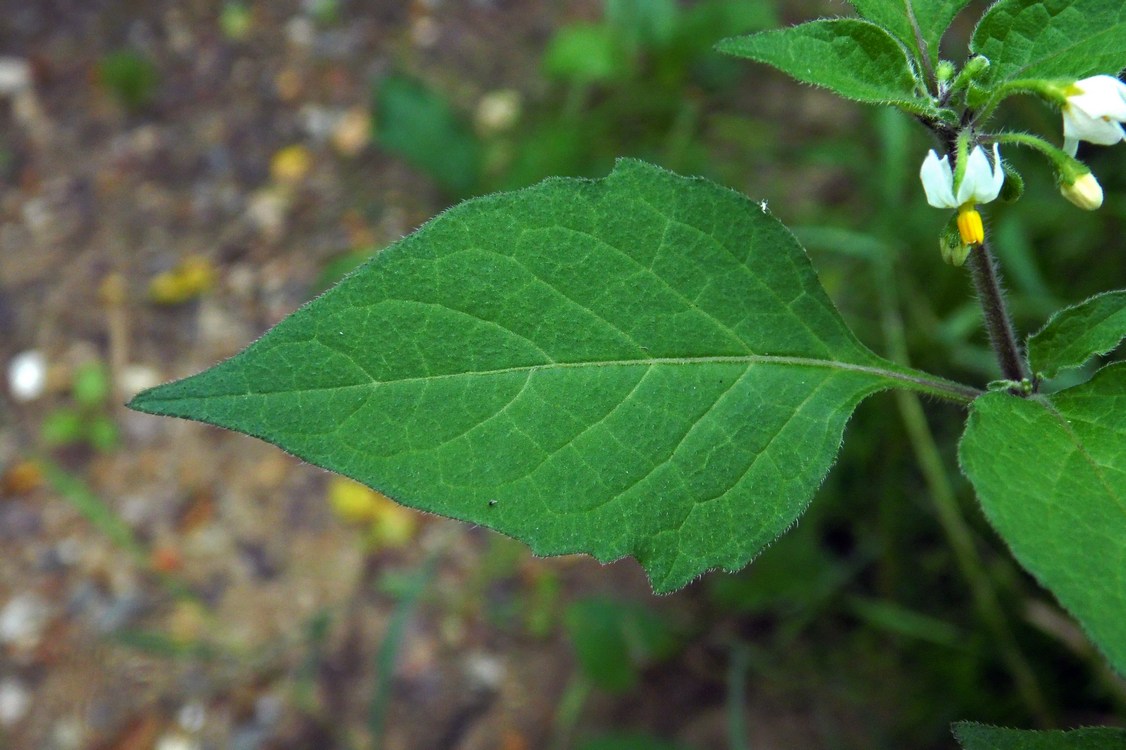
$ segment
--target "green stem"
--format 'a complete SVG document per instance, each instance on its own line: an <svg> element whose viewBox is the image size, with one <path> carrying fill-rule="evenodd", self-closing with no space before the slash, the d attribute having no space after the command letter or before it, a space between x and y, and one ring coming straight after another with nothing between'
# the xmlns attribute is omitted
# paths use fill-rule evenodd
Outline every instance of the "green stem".
<svg viewBox="0 0 1126 750"><path fill-rule="evenodd" d="M1061 149L1052 145L1041 138L1029 134L1005 132L994 135L987 139L1003 144L1009 143L1029 147L1044 154L1059 168L1061 163L1077 161Z"/></svg>
<svg viewBox="0 0 1126 750"><path fill-rule="evenodd" d="M1065 86L1060 83L1036 79L1021 79L1007 82L995 90L987 102L976 114L975 122L986 122L1002 101L1010 96L1024 94L1034 95L1058 107L1062 107L1068 102L1063 93Z"/></svg>
<svg viewBox="0 0 1126 750"><path fill-rule="evenodd" d="M995 587L986 572L987 568L974 544L971 530L961 510L936 442L927 422L918 396L908 391L896 390L895 396L901 417L936 511L940 525L953 553L960 572L968 584L979 616L993 634L1005 663L1028 710L1042 722L1049 723L1050 710L1030 665L1020 650L1000 604ZM883 330L890 358L901 365L909 366L909 356L895 292L895 279L888 261L877 262Z"/></svg>

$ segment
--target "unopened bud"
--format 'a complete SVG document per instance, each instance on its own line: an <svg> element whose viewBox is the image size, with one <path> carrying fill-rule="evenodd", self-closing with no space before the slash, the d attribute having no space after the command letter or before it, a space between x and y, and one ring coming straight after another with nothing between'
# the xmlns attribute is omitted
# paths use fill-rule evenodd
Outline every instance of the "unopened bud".
<svg viewBox="0 0 1126 750"><path fill-rule="evenodd" d="M981 55L976 55L967 61L963 69L963 74L969 78L973 79L981 75L990 65L990 61L985 57Z"/></svg>
<svg viewBox="0 0 1126 750"><path fill-rule="evenodd" d="M952 266L959 267L963 265L972 247L963 241L955 218L952 218L939 238L939 247L941 255L944 261Z"/></svg>
<svg viewBox="0 0 1126 750"><path fill-rule="evenodd" d="M1062 196L1078 207L1085 210L1097 210L1103 203L1103 191L1097 180L1091 172L1086 172L1070 183L1061 182L1060 189Z"/></svg>

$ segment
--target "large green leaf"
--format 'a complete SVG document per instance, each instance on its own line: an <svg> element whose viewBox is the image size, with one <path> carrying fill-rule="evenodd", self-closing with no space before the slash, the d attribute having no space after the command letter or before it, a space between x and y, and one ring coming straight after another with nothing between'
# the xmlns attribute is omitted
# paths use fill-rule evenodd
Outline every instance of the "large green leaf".
<svg viewBox="0 0 1126 750"><path fill-rule="evenodd" d="M971 41L971 51L990 59L989 78L995 83L1018 79L1059 78L1081 78L1098 73L1115 74L1126 65L1126 5L1119 0L1002 0L992 6L979 22Z"/></svg>
<svg viewBox="0 0 1126 750"><path fill-rule="evenodd" d="M830 89L844 97L862 102L897 105L916 112L931 111L930 102L919 96L920 85L903 46L877 24L855 19L829 19L810 22L791 27L722 40L717 46L718 51L771 65L801 81Z"/></svg>
<svg viewBox="0 0 1126 750"><path fill-rule="evenodd" d="M970 0L851 0L852 4L863 17L884 27L895 35L905 46L921 56L915 31L911 21L912 14L918 25L919 33L928 50L930 60L934 64L939 58L939 49L941 38L957 13L967 5Z"/></svg>
<svg viewBox="0 0 1126 750"><path fill-rule="evenodd" d="M990 393L976 400L959 451L961 466L974 485L986 515L1018 559L1080 621L1117 670L1126 675L1126 362L1105 367L1091 381L1051 396L1023 399L1002 392Z"/></svg>
<svg viewBox="0 0 1126 750"><path fill-rule="evenodd" d="M194 377L141 393L130 405L142 411L197 419L264 438L313 463L357 479L412 507L485 525L521 539L542 556L583 551L605 561L631 554L641 561L659 591L676 589L711 567L740 568L800 516L836 456L846 421L861 398L885 387L902 386L965 401L967 389L882 361L856 341L823 291L800 245L763 207L702 179L685 179L643 163L625 160L605 180L551 179L529 189L472 200L452 209L384 251L333 289L290 316L240 355Z"/></svg>
<svg viewBox="0 0 1126 750"><path fill-rule="evenodd" d="M1120 750L1126 746L1126 730L1117 728L1092 727L1066 731L1039 731L1002 728L967 722L959 722L953 725L953 733L964 750Z"/></svg>
<svg viewBox="0 0 1126 750"><path fill-rule="evenodd" d="M1097 295L1077 305L1063 309L1054 314L1042 330L1030 337L1028 344L1028 353L1033 370L1051 379L1060 370L1080 367L1093 356L1107 353L1115 349L1126 335L1126 289Z"/></svg>

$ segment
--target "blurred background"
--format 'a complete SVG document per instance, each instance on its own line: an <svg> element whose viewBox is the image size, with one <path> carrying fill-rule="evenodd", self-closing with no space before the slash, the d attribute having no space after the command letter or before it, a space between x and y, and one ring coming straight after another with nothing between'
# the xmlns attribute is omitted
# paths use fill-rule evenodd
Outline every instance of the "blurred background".
<svg viewBox="0 0 1126 750"><path fill-rule="evenodd" d="M533 559L522 546L488 531L418 514L243 435L127 412L121 405L140 389L198 371L235 352L367 258L458 200L556 175L605 176L617 155L634 156L729 185L767 203L805 242L826 287L862 340L879 353L979 386L997 377L965 271L942 264L936 239L948 216L926 206L916 175L929 143L922 128L897 112L863 109L754 65L710 53L718 38L850 11L841 0L373 0L0 1L0 455L0 748L73 750L340 749L669 750L804 748L952 748L947 724L956 718L1032 728L1126 721L1126 690L1054 600L1018 569L982 518L953 458L964 414L950 405L881 393L857 410L840 459L802 522L741 574L712 573L676 595L655 598L633 560L602 567L586 558ZM1126 148L1083 151L1108 195L1102 210L1086 215L1059 198L1049 169L1029 154L1005 152L1027 181L1019 203L990 205L988 218L1021 332L1036 330L1054 309L1126 283L1122 225L1126 212ZM1011 124L1059 140L1059 114L1024 98L1002 112ZM981 4L971 4L946 41L958 64Z"/></svg>

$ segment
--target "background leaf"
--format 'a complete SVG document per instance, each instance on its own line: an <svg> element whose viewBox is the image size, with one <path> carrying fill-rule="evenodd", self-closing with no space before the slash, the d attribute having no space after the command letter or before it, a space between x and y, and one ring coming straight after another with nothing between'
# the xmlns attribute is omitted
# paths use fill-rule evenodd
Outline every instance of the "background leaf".
<svg viewBox="0 0 1126 750"><path fill-rule="evenodd" d="M1089 382L1045 398L1022 399L1003 393L990 393L976 400L959 451L961 466L974 485L986 515L1018 559L1078 619L1115 668L1126 675L1126 521L1126 367L1125 363L1105 367Z"/></svg>
<svg viewBox="0 0 1126 750"><path fill-rule="evenodd" d="M1080 367L1095 355L1105 354L1115 349L1126 335L1126 289L1097 295L1080 304L1060 310L1052 316L1044 328L1029 338L1028 353L1033 370L1051 378L1060 370Z"/></svg>
<svg viewBox="0 0 1126 750"><path fill-rule="evenodd" d="M1115 74L1126 64L1126 7L1118 0L1001 0L988 10L975 29L970 46L972 52L986 56L990 61L989 80L996 83L1017 79L1042 78L1081 78L1098 73Z"/></svg>
<svg viewBox="0 0 1126 750"><path fill-rule="evenodd" d="M931 62L936 63L939 58L940 40L956 14L968 4L968 0L850 0L862 17L882 26L892 33L910 50L921 56L910 20L909 12L914 14L924 41L927 45Z"/></svg>
<svg viewBox="0 0 1126 750"><path fill-rule="evenodd" d="M642 668L669 657L679 645L679 639L670 622L639 604L596 598L577 601L569 607L564 617L565 625L581 670L594 683L605 690L624 691L635 686Z"/></svg>
<svg viewBox="0 0 1126 750"><path fill-rule="evenodd" d="M1118 750L1126 745L1126 729L1098 727L1085 728L1069 731L1039 731L1002 728L967 722L958 722L953 725L953 733L964 750Z"/></svg>
<svg viewBox="0 0 1126 750"><path fill-rule="evenodd" d="M197 419L268 439L310 462L350 476L410 506L494 528L526 542L540 555L585 551L604 561L634 554L659 591L673 591L711 567L740 568L801 515L838 451L844 426L856 404L868 394L896 384L959 399L959 387L935 382L876 357L855 339L819 285L807 258L790 233L757 204L702 179L685 179L640 162L623 160L605 180L552 179L526 190L464 202L382 253L329 292L295 313L237 357L196 376L142 393L130 405L142 411Z"/></svg>
<svg viewBox="0 0 1126 750"><path fill-rule="evenodd" d="M549 76L586 82L600 82L628 77L633 65L628 48L612 26L604 24L576 24L562 29L552 40L545 52L543 61L544 71Z"/></svg>
<svg viewBox="0 0 1126 750"><path fill-rule="evenodd" d="M892 36L875 24L855 19L816 20L792 27L722 40L717 46L718 51L771 65L800 81L828 88L846 98L869 103L896 104L912 111L930 111L929 103L918 96L918 82L905 50Z"/></svg>
<svg viewBox="0 0 1126 750"><path fill-rule="evenodd" d="M381 146L401 156L414 166L424 171L453 196L463 196L471 192L479 180L481 160L481 147L471 128L439 93L412 79L399 75L390 75L382 81L376 92L376 133Z"/></svg>

